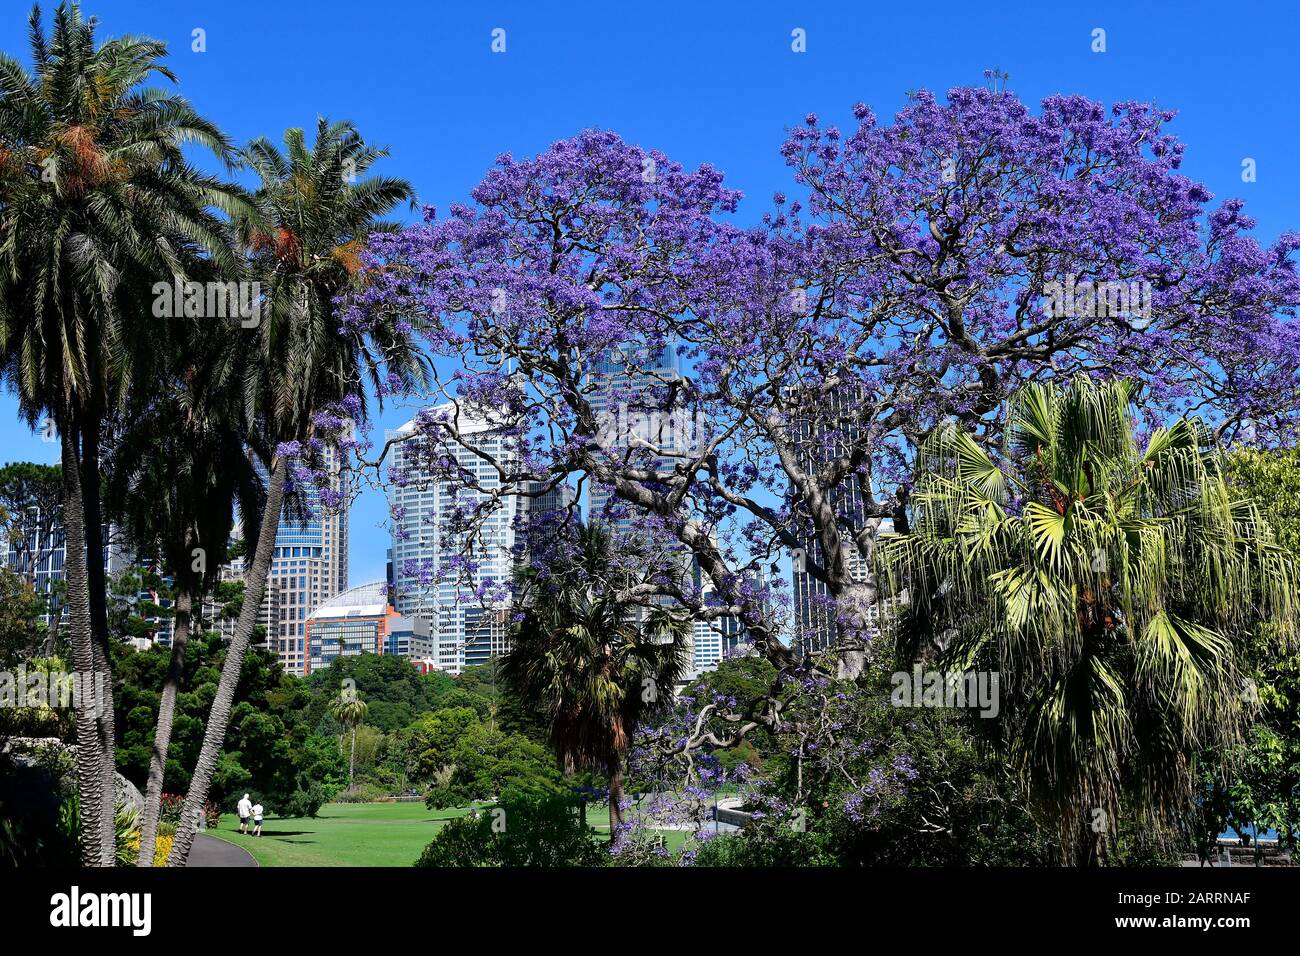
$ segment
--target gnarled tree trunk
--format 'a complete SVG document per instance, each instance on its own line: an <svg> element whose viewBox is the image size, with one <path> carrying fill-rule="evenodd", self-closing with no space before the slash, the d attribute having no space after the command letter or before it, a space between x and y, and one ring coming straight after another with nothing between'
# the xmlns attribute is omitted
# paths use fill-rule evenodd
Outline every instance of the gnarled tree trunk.
<svg viewBox="0 0 1300 956"><path fill-rule="evenodd" d="M184 668L184 656L189 637L192 597L187 588L181 586L176 597L176 608L170 658L161 698L145 796L145 803L140 826L140 849L137 865L141 867L152 867L156 848L157 829L161 811L161 798L167 758L174 721L176 700Z"/></svg>
<svg viewBox="0 0 1300 956"><path fill-rule="evenodd" d="M281 457L272 468L261 526L246 580L243 606L227 651L216 695L211 708L200 753L184 804L172 850L167 861L168 867L185 866L193 843L199 815L204 808L226 733L245 654L248 649L262 601L273 556L282 507L287 464Z"/></svg>

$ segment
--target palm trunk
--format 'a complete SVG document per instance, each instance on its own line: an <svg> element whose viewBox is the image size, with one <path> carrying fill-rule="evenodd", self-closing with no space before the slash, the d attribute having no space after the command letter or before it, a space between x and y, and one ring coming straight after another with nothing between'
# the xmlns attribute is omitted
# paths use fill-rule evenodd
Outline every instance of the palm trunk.
<svg viewBox="0 0 1300 956"><path fill-rule="evenodd" d="M616 756L615 763L609 768L609 818L611 841L613 841L618 830L624 821L621 804L624 798L623 775L621 761Z"/></svg>
<svg viewBox="0 0 1300 956"><path fill-rule="evenodd" d="M185 801L172 850L167 861L168 867L185 866L197 828L197 817L205 805L227 730L235 692L260 609L273 556L282 506L287 464L282 457L273 466L259 535L245 584L244 603L226 654L216 696L211 708L200 753Z"/></svg>
<svg viewBox="0 0 1300 956"><path fill-rule="evenodd" d="M349 766L349 791L351 792L353 788L354 774L355 748L357 729L355 722L352 727L351 736L351 742Z"/></svg>
<svg viewBox="0 0 1300 956"><path fill-rule="evenodd" d="M140 827L140 849L137 866L152 867L156 848L157 829L161 811L161 798L167 758L174 721L176 700L183 672L185 652L189 635L192 604L192 595L187 587L181 586L177 592L175 620L169 665L162 693Z"/></svg>
<svg viewBox="0 0 1300 956"><path fill-rule="evenodd" d="M83 865L90 867L104 865L101 829L104 801L101 771L102 764L101 739L95 690L97 672L91 621L84 516L76 437L67 415L60 424L65 543L64 576L67 587L70 639L78 689L76 720L77 742L76 764L80 817L81 858Z"/></svg>
<svg viewBox="0 0 1300 956"><path fill-rule="evenodd" d="M116 862L115 814L117 790L115 761L116 751L115 722L107 613L107 585L105 571L105 544L102 519L101 497L99 417L93 412L86 413L81 432L81 467L80 471L89 605L95 664L100 679L95 688L104 694L100 706L99 730L103 808L99 820L103 866L114 866Z"/></svg>

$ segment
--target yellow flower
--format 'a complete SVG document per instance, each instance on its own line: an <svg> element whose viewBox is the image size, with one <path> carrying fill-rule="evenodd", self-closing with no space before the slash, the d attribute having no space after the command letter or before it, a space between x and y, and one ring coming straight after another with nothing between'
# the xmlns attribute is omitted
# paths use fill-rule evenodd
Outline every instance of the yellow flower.
<svg viewBox="0 0 1300 956"><path fill-rule="evenodd" d="M167 836L159 835L156 839L155 853L153 865L156 867L164 866L173 844L174 840L174 836Z"/></svg>

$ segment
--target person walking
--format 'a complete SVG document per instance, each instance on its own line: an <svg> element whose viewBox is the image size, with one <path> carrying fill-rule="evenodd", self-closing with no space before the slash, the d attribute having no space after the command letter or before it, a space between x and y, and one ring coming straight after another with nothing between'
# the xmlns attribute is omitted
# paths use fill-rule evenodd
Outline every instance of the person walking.
<svg viewBox="0 0 1300 956"><path fill-rule="evenodd" d="M262 828L264 809L259 802L252 807L253 820L254 826L253 835L259 837L262 835Z"/></svg>
<svg viewBox="0 0 1300 956"><path fill-rule="evenodd" d="M246 835L250 817L252 814L252 805L248 793L245 793L237 805L237 811L240 821L240 827L239 832Z"/></svg>

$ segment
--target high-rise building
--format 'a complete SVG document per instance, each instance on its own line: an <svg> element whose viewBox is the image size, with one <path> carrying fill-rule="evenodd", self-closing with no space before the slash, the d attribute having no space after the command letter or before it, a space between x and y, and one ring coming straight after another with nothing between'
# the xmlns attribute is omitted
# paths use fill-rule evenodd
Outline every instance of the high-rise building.
<svg viewBox="0 0 1300 956"><path fill-rule="evenodd" d="M227 641L231 640L237 627L237 617L223 617L225 602L220 599L219 592L215 589L203 595L199 610L204 629L216 631ZM219 582L245 582L246 558L242 555L230 559L219 567ZM259 622L265 627L269 620L278 620L278 591L268 588L265 593L263 605L259 612ZM227 545L244 538L242 519L237 515Z"/></svg>
<svg viewBox="0 0 1300 956"><path fill-rule="evenodd" d="M308 485L299 487L304 508L302 515L295 515L286 507L278 528L273 559L258 622L266 627L268 648L278 655L286 673L301 675L307 672L306 620L314 612L348 587L348 513L346 504L337 510L324 507L317 488ZM339 482L338 462L328 455L326 466L334 482Z"/></svg>
<svg viewBox="0 0 1300 956"><path fill-rule="evenodd" d="M705 671L713 670L721 660L737 655L741 646L748 643L748 630L738 616L729 613L710 618L698 618L693 621L690 664L686 679L691 681ZM722 603L709 577L703 574L696 560L693 565L696 586L706 606L716 607ZM764 571L752 569L744 572L743 578L753 594L761 594L767 590L768 579Z"/></svg>
<svg viewBox="0 0 1300 956"><path fill-rule="evenodd" d="M515 439L485 417L473 417L463 407L458 414L458 434L476 447L473 451L453 442L424 437L394 443L392 470L399 477L388 489L393 518L392 603L400 614L427 619L432 630L433 660L440 669L456 675L463 667L483 663L509 650L509 588L515 571L517 522L527 499L512 495L503 495L490 515L471 532L451 527L455 516L471 512L501 485L499 473L477 451L505 464L513 460ZM463 481L442 479L429 464L445 456L471 477L481 490L468 488ZM413 419L387 437L411 436L417 428ZM454 413L451 404L432 410L432 416Z"/></svg>
<svg viewBox="0 0 1300 956"><path fill-rule="evenodd" d="M341 656L354 656L366 653L401 656L417 661L430 661L433 652L429 623L420 617L401 616L388 602L388 590L385 582L373 582L342 592L317 609L307 618L305 630L308 653L305 668L306 673L324 668Z"/></svg>
<svg viewBox="0 0 1300 956"><path fill-rule="evenodd" d="M525 496L521 497L520 514L521 518L529 518L535 516L556 515L558 521L566 511L576 504L576 495L571 485L561 483L543 492L546 483L536 482L530 485L529 491L536 496Z"/></svg>
<svg viewBox="0 0 1300 956"><path fill-rule="evenodd" d="M65 578L65 531L62 521L56 516L42 514L40 508L29 508L22 521L14 524L12 536L0 548L3 566L30 583L37 593L48 594L53 584ZM102 527L104 545L103 552L103 566L106 580L120 573L128 567L130 562L122 545L120 529L115 525L106 523ZM45 617L47 625L51 615L47 613Z"/></svg>

